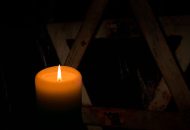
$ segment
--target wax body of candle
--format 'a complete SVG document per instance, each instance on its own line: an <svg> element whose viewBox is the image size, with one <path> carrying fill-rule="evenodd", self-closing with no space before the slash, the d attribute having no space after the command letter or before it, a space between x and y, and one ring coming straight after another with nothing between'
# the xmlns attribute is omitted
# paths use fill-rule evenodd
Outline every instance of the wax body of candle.
<svg viewBox="0 0 190 130"><path fill-rule="evenodd" d="M54 66L52 67L46 68L37 73L36 77L35 78L35 85L36 91L37 101L40 107L47 110L60 111L62 111L72 109L81 105L81 95L82 77L80 73L80 72L75 69L71 67L65 66L61 66L61 79L58 80L57 77L58 70L58 66Z"/></svg>

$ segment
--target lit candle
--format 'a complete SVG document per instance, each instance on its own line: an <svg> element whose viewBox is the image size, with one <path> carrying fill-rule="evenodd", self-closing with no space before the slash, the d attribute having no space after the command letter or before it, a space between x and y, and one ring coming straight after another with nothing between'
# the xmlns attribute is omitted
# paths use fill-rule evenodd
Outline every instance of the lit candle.
<svg viewBox="0 0 190 130"><path fill-rule="evenodd" d="M49 67L44 69L37 73L36 77L35 78L35 85L36 91L37 101L42 108L48 110L62 111L72 109L76 107L79 107L81 103L81 91L82 81L82 77L79 71L71 67L65 66L52 66L54 67Z"/></svg>

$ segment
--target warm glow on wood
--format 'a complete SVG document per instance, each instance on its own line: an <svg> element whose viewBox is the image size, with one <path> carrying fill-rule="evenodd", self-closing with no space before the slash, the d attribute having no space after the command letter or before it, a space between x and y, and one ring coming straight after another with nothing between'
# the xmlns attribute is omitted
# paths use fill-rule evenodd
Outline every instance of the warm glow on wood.
<svg viewBox="0 0 190 130"><path fill-rule="evenodd" d="M61 81L62 80L61 69L60 64L58 67L57 77L57 81Z"/></svg>

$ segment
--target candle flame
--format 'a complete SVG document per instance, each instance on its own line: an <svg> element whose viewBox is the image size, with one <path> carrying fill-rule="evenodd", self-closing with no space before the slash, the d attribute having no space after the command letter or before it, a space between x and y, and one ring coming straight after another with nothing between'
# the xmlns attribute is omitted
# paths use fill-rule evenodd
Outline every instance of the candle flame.
<svg viewBox="0 0 190 130"><path fill-rule="evenodd" d="M60 64L58 67L57 77L57 81L61 81L62 80L61 69Z"/></svg>

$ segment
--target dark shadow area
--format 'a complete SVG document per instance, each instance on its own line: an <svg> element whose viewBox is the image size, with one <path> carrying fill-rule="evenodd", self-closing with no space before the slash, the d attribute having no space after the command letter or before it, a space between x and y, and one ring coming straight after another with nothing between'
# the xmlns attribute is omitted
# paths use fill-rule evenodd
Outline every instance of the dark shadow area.
<svg viewBox="0 0 190 130"><path fill-rule="evenodd" d="M84 83L91 99L95 106L114 107L130 108L139 109L145 109L154 96L154 92L162 76L154 60L146 42L143 38L112 38L108 39L96 39L91 42L87 49L80 65L79 69L83 75ZM172 52L174 52L178 46L181 40L181 36L169 36L168 39L168 43ZM169 105L168 110L176 110L175 102L171 102L171 105ZM71 45L71 40L68 40Z"/></svg>

